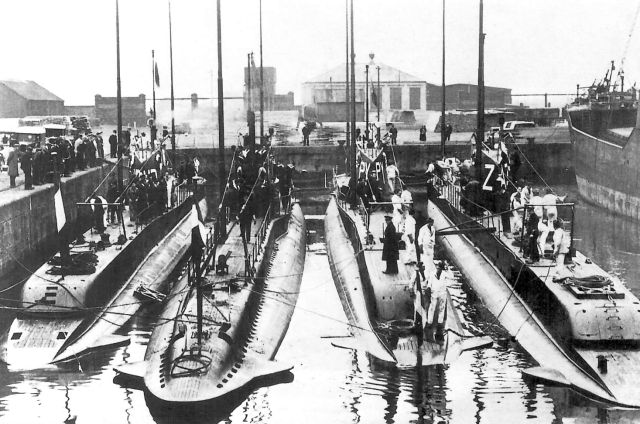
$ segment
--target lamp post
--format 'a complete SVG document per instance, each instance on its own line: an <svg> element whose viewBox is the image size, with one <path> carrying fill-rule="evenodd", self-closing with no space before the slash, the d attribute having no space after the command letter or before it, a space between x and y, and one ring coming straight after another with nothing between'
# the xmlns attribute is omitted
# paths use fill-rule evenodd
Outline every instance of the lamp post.
<svg viewBox="0 0 640 424"><path fill-rule="evenodd" d="M369 71L369 66L368 63L365 67L365 124L364 139L364 143L368 143L369 139L369 89L368 85Z"/></svg>
<svg viewBox="0 0 640 424"><path fill-rule="evenodd" d="M377 120L378 124L377 129L377 139L380 140L380 135L381 137L380 130L381 132L380 123L380 106L381 100L380 79L380 66L376 66L377 70L377 91L376 96L377 116Z"/></svg>
<svg viewBox="0 0 640 424"><path fill-rule="evenodd" d="M444 160L445 154L445 115L446 99L445 76L445 0L442 0L442 94L441 117L441 125L440 129L441 135L441 156Z"/></svg>

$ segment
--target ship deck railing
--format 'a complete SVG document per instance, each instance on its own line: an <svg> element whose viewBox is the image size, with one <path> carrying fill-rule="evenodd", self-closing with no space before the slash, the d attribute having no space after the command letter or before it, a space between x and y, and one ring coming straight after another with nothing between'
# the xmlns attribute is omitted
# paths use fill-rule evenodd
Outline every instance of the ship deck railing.
<svg viewBox="0 0 640 424"><path fill-rule="evenodd" d="M558 203L554 205L540 204L529 204L516 208L498 212L492 212L483 206L464 198L459 184L451 180L444 180L434 175L434 186L439 189L442 198L446 200L456 209L462 211L461 200L465 199L482 213L472 217L472 219L463 224L467 224L475 222L487 229L495 232L496 236L500 239L516 239L512 231L505 231L502 223L503 215L507 214L515 218L514 213L518 214L521 223L521 227L519 237L519 245L517 249L510 243L505 243L509 248L520 256L524 257L524 248L528 242L525 238L526 223L531 213L537 208L543 208L543 215L540 219L547 219L544 215L546 209L550 206L555 206L557 211L556 218L561 218L562 228L570 237L570 251L573 251L573 236L574 232L573 225L575 214L575 203ZM553 227L547 227L547 236L552 235L554 231ZM543 257L545 252L541 252L541 257ZM458 227L462 225L458 223Z"/></svg>

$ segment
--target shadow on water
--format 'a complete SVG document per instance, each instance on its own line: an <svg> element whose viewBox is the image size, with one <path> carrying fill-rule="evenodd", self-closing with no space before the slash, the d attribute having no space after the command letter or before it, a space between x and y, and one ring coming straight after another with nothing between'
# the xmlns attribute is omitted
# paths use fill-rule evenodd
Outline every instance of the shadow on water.
<svg viewBox="0 0 640 424"><path fill-rule="evenodd" d="M192 404L172 405L161 401L149 393L145 393L145 399L150 412L156 423L161 424L187 423L200 424L209 424L228 420L232 412L246 401L248 406L254 401L252 397L258 395L254 392L258 389L269 387L280 384L290 383L294 381L294 374L290 371L255 380L250 384L215 400ZM256 412L261 408L256 408L252 413L254 417Z"/></svg>

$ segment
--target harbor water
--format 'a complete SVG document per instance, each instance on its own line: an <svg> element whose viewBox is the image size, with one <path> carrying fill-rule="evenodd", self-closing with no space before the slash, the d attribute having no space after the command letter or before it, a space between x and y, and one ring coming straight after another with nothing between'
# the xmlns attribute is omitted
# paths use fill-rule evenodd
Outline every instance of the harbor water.
<svg viewBox="0 0 640 424"><path fill-rule="evenodd" d="M7 369L6 365L0 365L0 423L172 423L191 422L214 423L438 423L555 423L567 422L594 423L640 422L640 412L610 409L587 400L567 389L549 387L524 380L520 371L536 364L505 332L475 298L458 274L449 288L470 332L489 334L496 342L491 348L463 353L459 360L450 365L400 369L375 363L364 353L332 347L331 341L349 335L345 318L331 275L324 245L322 215L307 215L308 249L299 300L288 331L276 359L293 365L292 379L257 389L224 408L197 408L190 417L160 408L149 408L143 392L114 384L114 366L142 360L158 308L147 309L121 331L131 336L131 345L106 351L66 367L24 372ZM576 210L576 247L606 270L620 277L636 295L640 297L640 225L579 201ZM13 309L0 310L0 325L4 335L15 314ZM559 193L569 191L571 198L577 198L575 186L555 187ZM16 296L7 292L0 297Z"/></svg>

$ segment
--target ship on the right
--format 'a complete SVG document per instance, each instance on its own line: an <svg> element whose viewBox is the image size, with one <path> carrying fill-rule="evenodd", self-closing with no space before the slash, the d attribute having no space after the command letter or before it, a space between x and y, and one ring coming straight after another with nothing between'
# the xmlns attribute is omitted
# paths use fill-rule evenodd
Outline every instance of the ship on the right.
<svg viewBox="0 0 640 424"><path fill-rule="evenodd" d="M587 201L605 208L617 214L640 220L640 175L637 164L640 160L640 122L638 118L637 95L635 87L624 90L624 77L622 72L618 71L618 81L614 82L613 74L615 70L613 63L602 81L582 88L583 94L578 96L566 109L572 146L574 168L580 195Z"/></svg>

